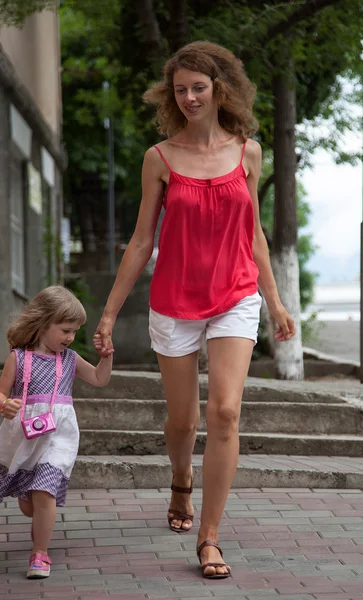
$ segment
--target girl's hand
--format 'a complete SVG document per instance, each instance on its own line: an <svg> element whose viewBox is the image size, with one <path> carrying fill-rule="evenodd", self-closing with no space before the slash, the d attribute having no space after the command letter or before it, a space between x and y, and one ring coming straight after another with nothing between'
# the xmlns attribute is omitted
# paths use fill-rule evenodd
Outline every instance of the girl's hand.
<svg viewBox="0 0 363 600"><path fill-rule="evenodd" d="M113 320L106 317L102 317L100 322L93 337L94 346L98 354L104 357L108 356L114 352L113 347L111 336L114 324Z"/></svg>
<svg viewBox="0 0 363 600"><path fill-rule="evenodd" d="M19 411L22 405L22 400L17 398L11 398L13 399L8 399L5 403L3 407L2 415L7 419L11 420L15 418L15 417Z"/></svg>
<svg viewBox="0 0 363 600"><path fill-rule="evenodd" d="M280 342L287 341L291 339L295 334L295 327L294 320L282 305L279 307L270 311L271 315L277 322L279 326L275 331L275 339Z"/></svg>

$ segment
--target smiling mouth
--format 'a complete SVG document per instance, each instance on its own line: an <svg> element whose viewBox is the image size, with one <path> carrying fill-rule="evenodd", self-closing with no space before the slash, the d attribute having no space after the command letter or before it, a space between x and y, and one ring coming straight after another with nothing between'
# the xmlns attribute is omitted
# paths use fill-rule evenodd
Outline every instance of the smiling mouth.
<svg viewBox="0 0 363 600"><path fill-rule="evenodd" d="M185 107L186 111L192 113L194 113L198 111L200 107L201 106L197 106L193 107Z"/></svg>

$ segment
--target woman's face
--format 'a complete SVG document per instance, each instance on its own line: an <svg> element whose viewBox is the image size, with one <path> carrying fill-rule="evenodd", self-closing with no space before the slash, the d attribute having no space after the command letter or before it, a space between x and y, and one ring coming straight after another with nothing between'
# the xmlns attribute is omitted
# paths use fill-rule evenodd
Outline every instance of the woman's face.
<svg viewBox="0 0 363 600"><path fill-rule="evenodd" d="M174 73L174 90L175 98L179 108L188 121L199 121L212 113L217 112L217 102L213 94L213 83L210 77L202 73L192 71L185 69L180 69Z"/></svg>

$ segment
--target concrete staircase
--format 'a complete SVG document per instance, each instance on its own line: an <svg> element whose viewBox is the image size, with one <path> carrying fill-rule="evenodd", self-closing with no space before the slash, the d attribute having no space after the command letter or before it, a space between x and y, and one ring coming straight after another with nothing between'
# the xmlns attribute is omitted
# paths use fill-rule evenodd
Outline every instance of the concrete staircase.
<svg viewBox="0 0 363 600"><path fill-rule="evenodd" d="M240 426L240 464L234 485L256 486L256 476L260 483L263 472L268 485L281 485L282 478L286 487L297 486L308 464L300 459L299 468L293 463L294 469L276 456L311 457L363 457L363 403L360 398L359 383L287 382L249 378L244 393ZM162 487L170 484L170 471L163 434L163 425L166 415L166 407L159 373L124 372L114 372L107 388L94 388L77 380L74 389L74 403L81 431L80 454L72 479L73 487ZM207 376L200 375L201 419L195 450L195 464L200 466L206 438L205 409L207 394ZM340 482L342 472L350 472L338 462ZM331 480L333 471L331 465L324 469ZM202 469L197 468L197 484ZM313 478L315 487L320 483ZM321 479L326 485L327 477ZM266 478L267 471L272 471Z"/></svg>

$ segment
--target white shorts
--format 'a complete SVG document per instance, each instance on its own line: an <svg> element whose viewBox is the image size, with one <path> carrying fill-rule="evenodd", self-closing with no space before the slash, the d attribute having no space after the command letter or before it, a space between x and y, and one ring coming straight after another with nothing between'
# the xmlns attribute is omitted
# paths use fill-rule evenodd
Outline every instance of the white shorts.
<svg viewBox="0 0 363 600"><path fill-rule="evenodd" d="M178 319L158 313L151 309L149 313L149 332L151 340L151 346L154 351L165 356L176 357L184 356L200 349L203 338L209 339L223 337L238 337L252 339L256 344L262 298L258 292L244 298L237 304L225 313L203 320L190 320Z"/></svg>

